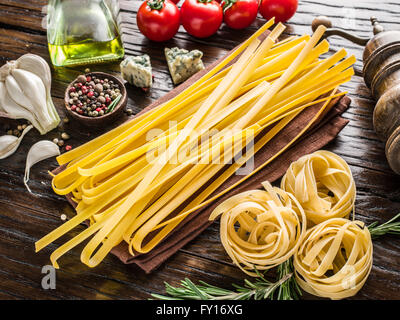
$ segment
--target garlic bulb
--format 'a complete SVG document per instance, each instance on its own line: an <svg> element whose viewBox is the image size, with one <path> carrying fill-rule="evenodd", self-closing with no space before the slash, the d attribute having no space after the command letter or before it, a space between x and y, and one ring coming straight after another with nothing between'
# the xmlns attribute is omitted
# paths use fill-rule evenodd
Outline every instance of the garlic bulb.
<svg viewBox="0 0 400 320"><path fill-rule="evenodd" d="M42 80L46 90L47 108L48 106L49 111L55 118L59 118L59 117L53 103L51 96L51 81L52 81L50 68L46 61L42 58L36 55L32 54L25 54L16 61L18 69L26 70L38 76Z"/></svg>
<svg viewBox="0 0 400 320"><path fill-rule="evenodd" d="M17 60L8 62L0 68L0 116L17 119L25 119L31 122L36 129L43 135L59 125L60 119L52 101L50 92L51 84L51 71L46 61L40 57L32 54L27 54L22 56Z"/></svg>
<svg viewBox="0 0 400 320"><path fill-rule="evenodd" d="M29 192L32 193L28 185L30 169L33 165L43 160L54 156L58 156L60 154L59 147L51 141L47 140L43 140L34 144L30 149L28 153L26 161L26 165L24 179L24 183Z"/></svg>
<svg viewBox="0 0 400 320"><path fill-rule="evenodd" d="M33 127L32 125L28 125L23 131L20 137L18 137L11 135L5 135L0 137L0 159L2 159L6 158L14 153L18 148L22 140L26 133L30 131Z"/></svg>

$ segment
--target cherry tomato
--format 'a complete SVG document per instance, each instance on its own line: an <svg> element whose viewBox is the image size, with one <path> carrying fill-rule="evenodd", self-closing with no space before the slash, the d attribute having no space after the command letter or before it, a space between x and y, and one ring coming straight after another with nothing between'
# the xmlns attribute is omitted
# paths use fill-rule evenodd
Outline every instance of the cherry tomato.
<svg viewBox="0 0 400 320"><path fill-rule="evenodd" d="M224 0L222 4L224 12L224 22L230 27L234 29L242 29L248 27L256 18L258 11L258 0Z"/></svg>
<svg viewBox="0 0 400 320"><path fill-rule="evenodd" d="M178 7L171 0L150 0L142 3L137 14L137 25L142 34L151 40L160 42L170 40L177 32L180 25L180 13Z"/></svg>
<svg viewBox="0 0 400 320"><path fill-rule="evenodd" d="M280 22L285 22L289 20L295 13L297 9L298 5L298 0L261 0L261 2L259 10L261 14L264 18L268 20L275 16L275 23Z"/></svg>
<svg viewBox="0 0 400 320"><path fill-rule="evenodd" d="M223 12L222 8L219 3L214 0L185 0L181 7L181 22L186 31L193 36L200 38L205 38L210 36L214 34L219 28L222 22L223 18Z"/></svg>

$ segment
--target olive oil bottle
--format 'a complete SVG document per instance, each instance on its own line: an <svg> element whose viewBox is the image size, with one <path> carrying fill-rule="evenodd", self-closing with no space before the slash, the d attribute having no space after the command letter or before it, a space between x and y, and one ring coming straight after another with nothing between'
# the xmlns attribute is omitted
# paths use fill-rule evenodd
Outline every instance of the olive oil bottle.
<svg viewBox="0 0 400 320"><path fill-rule="evenodd" d="M118 0L49 0L47 19L47 30L48 46L51 60L54 66L68 66L107 62L121 59L124 55L124 51L118 19L119 8L118 4Z"/></svg>

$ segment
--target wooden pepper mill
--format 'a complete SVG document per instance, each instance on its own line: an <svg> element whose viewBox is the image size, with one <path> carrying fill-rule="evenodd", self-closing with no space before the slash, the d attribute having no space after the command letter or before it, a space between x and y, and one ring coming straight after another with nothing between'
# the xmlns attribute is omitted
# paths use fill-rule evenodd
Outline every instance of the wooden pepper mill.
<svg viewBox="0 0 400 320"><path fill-rule="evenodd" d="M373 120L374 129L380 139L386 143L385 151L388 162L393 171L400 175L400 31L385 31L375 17L371 17L371 23L373 27L374 36L371 38L358 37L338 28L332 28L332 23L326 16L321 16L314 19L312 23L312 29L315 30L319 25L323 25L327 27L325 38L334 35L340 36L359 45L365 46L363 57L363 76L366 84L370 89L377 102L374 109Z"/></svg>

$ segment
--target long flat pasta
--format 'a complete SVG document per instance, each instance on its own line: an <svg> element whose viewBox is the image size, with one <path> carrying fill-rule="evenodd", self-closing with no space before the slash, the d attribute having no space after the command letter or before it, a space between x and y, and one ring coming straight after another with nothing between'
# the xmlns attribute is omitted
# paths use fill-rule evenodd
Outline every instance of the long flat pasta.
<svg viewBox="0 0 400 320"><path fill-rule="evenodd" d="M66 164L66 169L53 177L52 185L55 192L61 195L71 193L76 204L77 216L36 242L36 251L41 249L71 230L86 219L91 223L89 228L57 249L51 257L52 263L58 268L57 260L68 251L83 241L89 240L81 253L81 261L91 267L98 265L115 246L123 240L129 244L131 254L149 252L159 243L189 214L222 194L210 197L213 192L264 145L265 145L303 110L319 102L325 102L320 112L326 108L330 100L342 94L336 94L336 87L349 79L353 72L351 59L339 62L345 55L345 50L331 58L320 60L320 56L328 51L329 45L327 41L318 42L326 28L321 27L311 36L293 37L278 43L274 43L285 27L279 23L263 42L256 38L273 23L268 22L229 56L181 93L154 109L100 137L58 158L59 164ZM263 166L274 159L300 137L317 118L313 118L294 139L267 161ZM271 128L257 141L254 150L243 152L249 141L267 128ZM208 182L225 166L224 172L214 181ZM242 54L230 66L223 70L238 54ZM247 179L262 166L240 180Z"/></svg>

